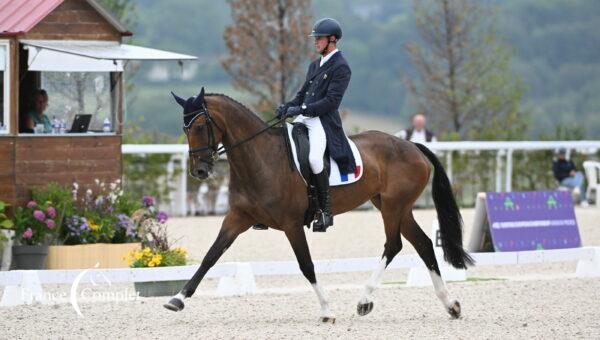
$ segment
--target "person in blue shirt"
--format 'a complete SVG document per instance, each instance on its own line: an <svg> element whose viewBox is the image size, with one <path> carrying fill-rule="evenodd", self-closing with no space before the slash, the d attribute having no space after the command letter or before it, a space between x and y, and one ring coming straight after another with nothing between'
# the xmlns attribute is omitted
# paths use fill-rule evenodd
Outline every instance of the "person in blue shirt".
<svg viewBox="0 0 600 340"><path fill-rule="evenodd" d="M28 112L25 118L25 127L32 132L37 124L42 124L44 127L44 133L52 133L52 128L50 120L46 114L44 113L48 106L48 96L47 92L43 89L39 89L34 92L31 108Z"/></svg>
<svg viewBox="0 0 600 340"><path fill-rule="evenodd" d="M575 164L570 160L566 159L566 148L560 148L557 154L557 158L553 163L553 172L554 176L559 183L561 187L566 187L576 192L579 192L582 206L587 206L588 204L586 197L586 193L584 181L584 176L582 172L577 170Z"/></svg>

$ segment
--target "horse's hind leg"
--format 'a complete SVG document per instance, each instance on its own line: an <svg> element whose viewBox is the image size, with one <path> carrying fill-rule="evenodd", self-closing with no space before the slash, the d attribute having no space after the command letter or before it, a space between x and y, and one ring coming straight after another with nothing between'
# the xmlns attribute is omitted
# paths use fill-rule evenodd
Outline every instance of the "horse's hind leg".
<svg viewBox="0 0 600 340"><path fill-rule="evenodd" d="M181 311L184 307L183 300L192 296L204 276L233 242L240 233L248 229L252 223L241 214L231 211L225 217L217 238L205 256L199 268L190 280L186 284L183 289L168 302L163 307L173 311Z"/></svg>
<svg viewBox="0 0 600 340"><path fill-rule="evenodd" d="M371 298L371 294L379 284L386 267L400 251L402 248L402 242L400 234L400 225L402 218L402 211L398 208L401 207L400 202L396 202L392 200L379 199L376 205L382 212L384 222L386 238L383 255L376 268L369 279L359 300L357 307L357 313L362 316L370 313L373 308L373 303Z"/></svg>
<svg viewBox="0 0 600 340"><path fill-rule="evenodd" d="M319 300L321 308L321 312L320 321L326 323L335 323L335 317L329 307L329 303L322 288L317 282L313 264L310 253L305 234L302 226L289 228L285 232L285 233L292 247L299 264L300 269L313 288Z"/></svg>
<svg viewBox="0 0 600 340"><path fill-rule="evenodd" d="M455 318L459 317L461 312L461 308L458 301L451 299L441 276L431 239L425 234L414 218L411 213L406 222L401 230L402 235L413 245L420 257L424 262L429 271L434 287L436 295L440 300L450 315Z"/></svg>

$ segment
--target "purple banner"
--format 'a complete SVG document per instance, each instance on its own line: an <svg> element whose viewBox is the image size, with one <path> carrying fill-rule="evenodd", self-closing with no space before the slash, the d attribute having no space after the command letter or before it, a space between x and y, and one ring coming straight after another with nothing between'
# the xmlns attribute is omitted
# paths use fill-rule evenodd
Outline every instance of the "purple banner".
<svg viewBox="0 0 600 340"><path fill-rule="evenodd" d="M500 193L490 192L486 193L486 207L492 240L495 251L517 251L547 249L572 248L581 246L581 242L570 192L566 191L538 191L536 192L516 192Z"/></svg>

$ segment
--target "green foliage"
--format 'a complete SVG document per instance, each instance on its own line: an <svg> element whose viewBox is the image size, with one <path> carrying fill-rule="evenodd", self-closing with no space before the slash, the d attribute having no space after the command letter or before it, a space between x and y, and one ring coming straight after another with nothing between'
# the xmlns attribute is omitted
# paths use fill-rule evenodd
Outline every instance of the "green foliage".
<svg viewBox="0 0 600 340"><path fill-rule="evenodd" d="M7 216L5 210L10 205L2 201L0 201L0 229L9 229L13 228L14 224L12 220Z"/></svg>

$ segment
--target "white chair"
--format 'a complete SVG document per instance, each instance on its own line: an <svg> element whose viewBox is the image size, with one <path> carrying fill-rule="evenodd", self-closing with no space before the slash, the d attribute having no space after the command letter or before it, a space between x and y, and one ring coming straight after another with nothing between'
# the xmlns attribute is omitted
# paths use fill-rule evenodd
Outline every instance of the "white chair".
<svg viewBox="0 0 600 340"><path fill-rule="evenodd" d="M587 188L586 195L589 201L592 190L595 191L595 198L596 206L600 208L600 198L599 193L600 187L599 178L600 166L600 162L594 161L584 161L583 165L586 174Z"/></svg>

